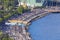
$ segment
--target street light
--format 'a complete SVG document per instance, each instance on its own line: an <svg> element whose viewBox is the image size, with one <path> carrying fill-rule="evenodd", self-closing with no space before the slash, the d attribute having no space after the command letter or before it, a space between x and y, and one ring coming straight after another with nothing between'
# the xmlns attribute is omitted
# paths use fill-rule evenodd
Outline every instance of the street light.
<svg viewBox="0 0 60 40"><path fill-rule="evenodd" d="M47 9L48 6L47 2L48 4L47 0L45 0L45 4L47 4L46 7Z"/></svg>

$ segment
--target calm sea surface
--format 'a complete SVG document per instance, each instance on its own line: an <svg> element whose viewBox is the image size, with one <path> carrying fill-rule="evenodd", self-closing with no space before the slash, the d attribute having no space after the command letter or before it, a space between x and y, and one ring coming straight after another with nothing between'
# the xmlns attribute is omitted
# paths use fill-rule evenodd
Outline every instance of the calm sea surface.
<svg viewBox="0 0 60 40"><path fill-rule="evenodd" d="M56 14L51 14L43 18L37 20L33 22L32 23L29 27L29 31L33 40L60 40L60 14L58 13Z"/></svg>

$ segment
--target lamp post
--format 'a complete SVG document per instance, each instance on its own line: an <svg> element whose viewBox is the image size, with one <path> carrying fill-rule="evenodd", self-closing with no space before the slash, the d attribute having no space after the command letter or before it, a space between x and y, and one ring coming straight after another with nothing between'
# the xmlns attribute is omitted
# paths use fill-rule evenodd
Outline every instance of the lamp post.
<svg viewBox="0 0 60 40"><path fill-rule="evenodd" d="M47 5L46 4L46 9L48 5L47 2L47 0L45 0L45 5L46 3Z"/></svg>
<svg viewBox="0 0 60 40"><path fill-rule="evenodd" d="M53 0L52 1L52 7L53 5Z"/></svg>
<svg viewBox="0 0 60 40"><path fill-rule="evenodd" d="M57 0L55 0L56 4L56 9L57 7Z"/></svg>

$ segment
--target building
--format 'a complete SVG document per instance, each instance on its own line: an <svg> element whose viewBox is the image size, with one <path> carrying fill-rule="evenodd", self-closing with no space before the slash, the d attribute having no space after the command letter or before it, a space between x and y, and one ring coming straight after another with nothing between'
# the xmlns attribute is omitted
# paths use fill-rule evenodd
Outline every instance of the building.
<svg viewBox="0 0 60 40"><path fill-rule="evenodd" d="M45 1L44 5L47 6L60 6L60 1L58 0L48 0L46 1Z"/></svg>
<svg viewBox="0 0 60 40"><path fill-rule="evenodd" d="M50 7L53 3L53 6L60 5L60 0L18 0L19 4L20 5L24 5L22 4L26 3L28 7L29 6L33 7L38 6L42 6L45 5L43 6L49 5Z"/></svg>
<svg viewBox="0 0 60 40"><path fill-rule="evenodd" d="M18 0L19 4L19 5L23 5L25 2L27 5L28 6L32 6L30 7L38 6L42 6L44 2L44 0Z"/></svg>

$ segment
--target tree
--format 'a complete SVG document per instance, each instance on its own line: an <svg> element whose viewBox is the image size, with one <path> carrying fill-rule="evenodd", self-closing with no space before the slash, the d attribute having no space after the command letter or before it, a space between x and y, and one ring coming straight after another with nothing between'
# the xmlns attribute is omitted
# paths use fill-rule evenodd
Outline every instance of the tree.
<svg viewBox="0 0 60 40"><path fill-rule="evenodd" d="M0 37L2 35L2 31L0 29Z"/></svg>
<svg viewBox="0 0 60 40"><path fill-rule="evenodd" d="M4 9L7 10L8 10L9 0L4 0L3 3L4 1L3 6L4 4Z"/></svg>
<svg viewBox="0 0 60 40"><path fill-rule="evenodd" d="M5 34L4 34L1 40L13 40L12 37L11 39L7 33Z"/></svg>
<svg viewBox="0 0 60 40"><path fill-rule="evenodd" d="M9 10L9 6L15 7L14 6L14 0L5 0L3 1L4 3L3 2L4 8L5 10Z"/></svg>
<svg viewBox="0 0 60 40"><path fill-rule="evenodd" d="M0 18L0 22L4 21L3 20L3 18Z"/></svg>
<svg viewBox="0 0 60 40"><path fill-rule="evenodd" d="M20 14L22 14L24 9L21 5L20 7L17 8L17 12Z"/></svg>

